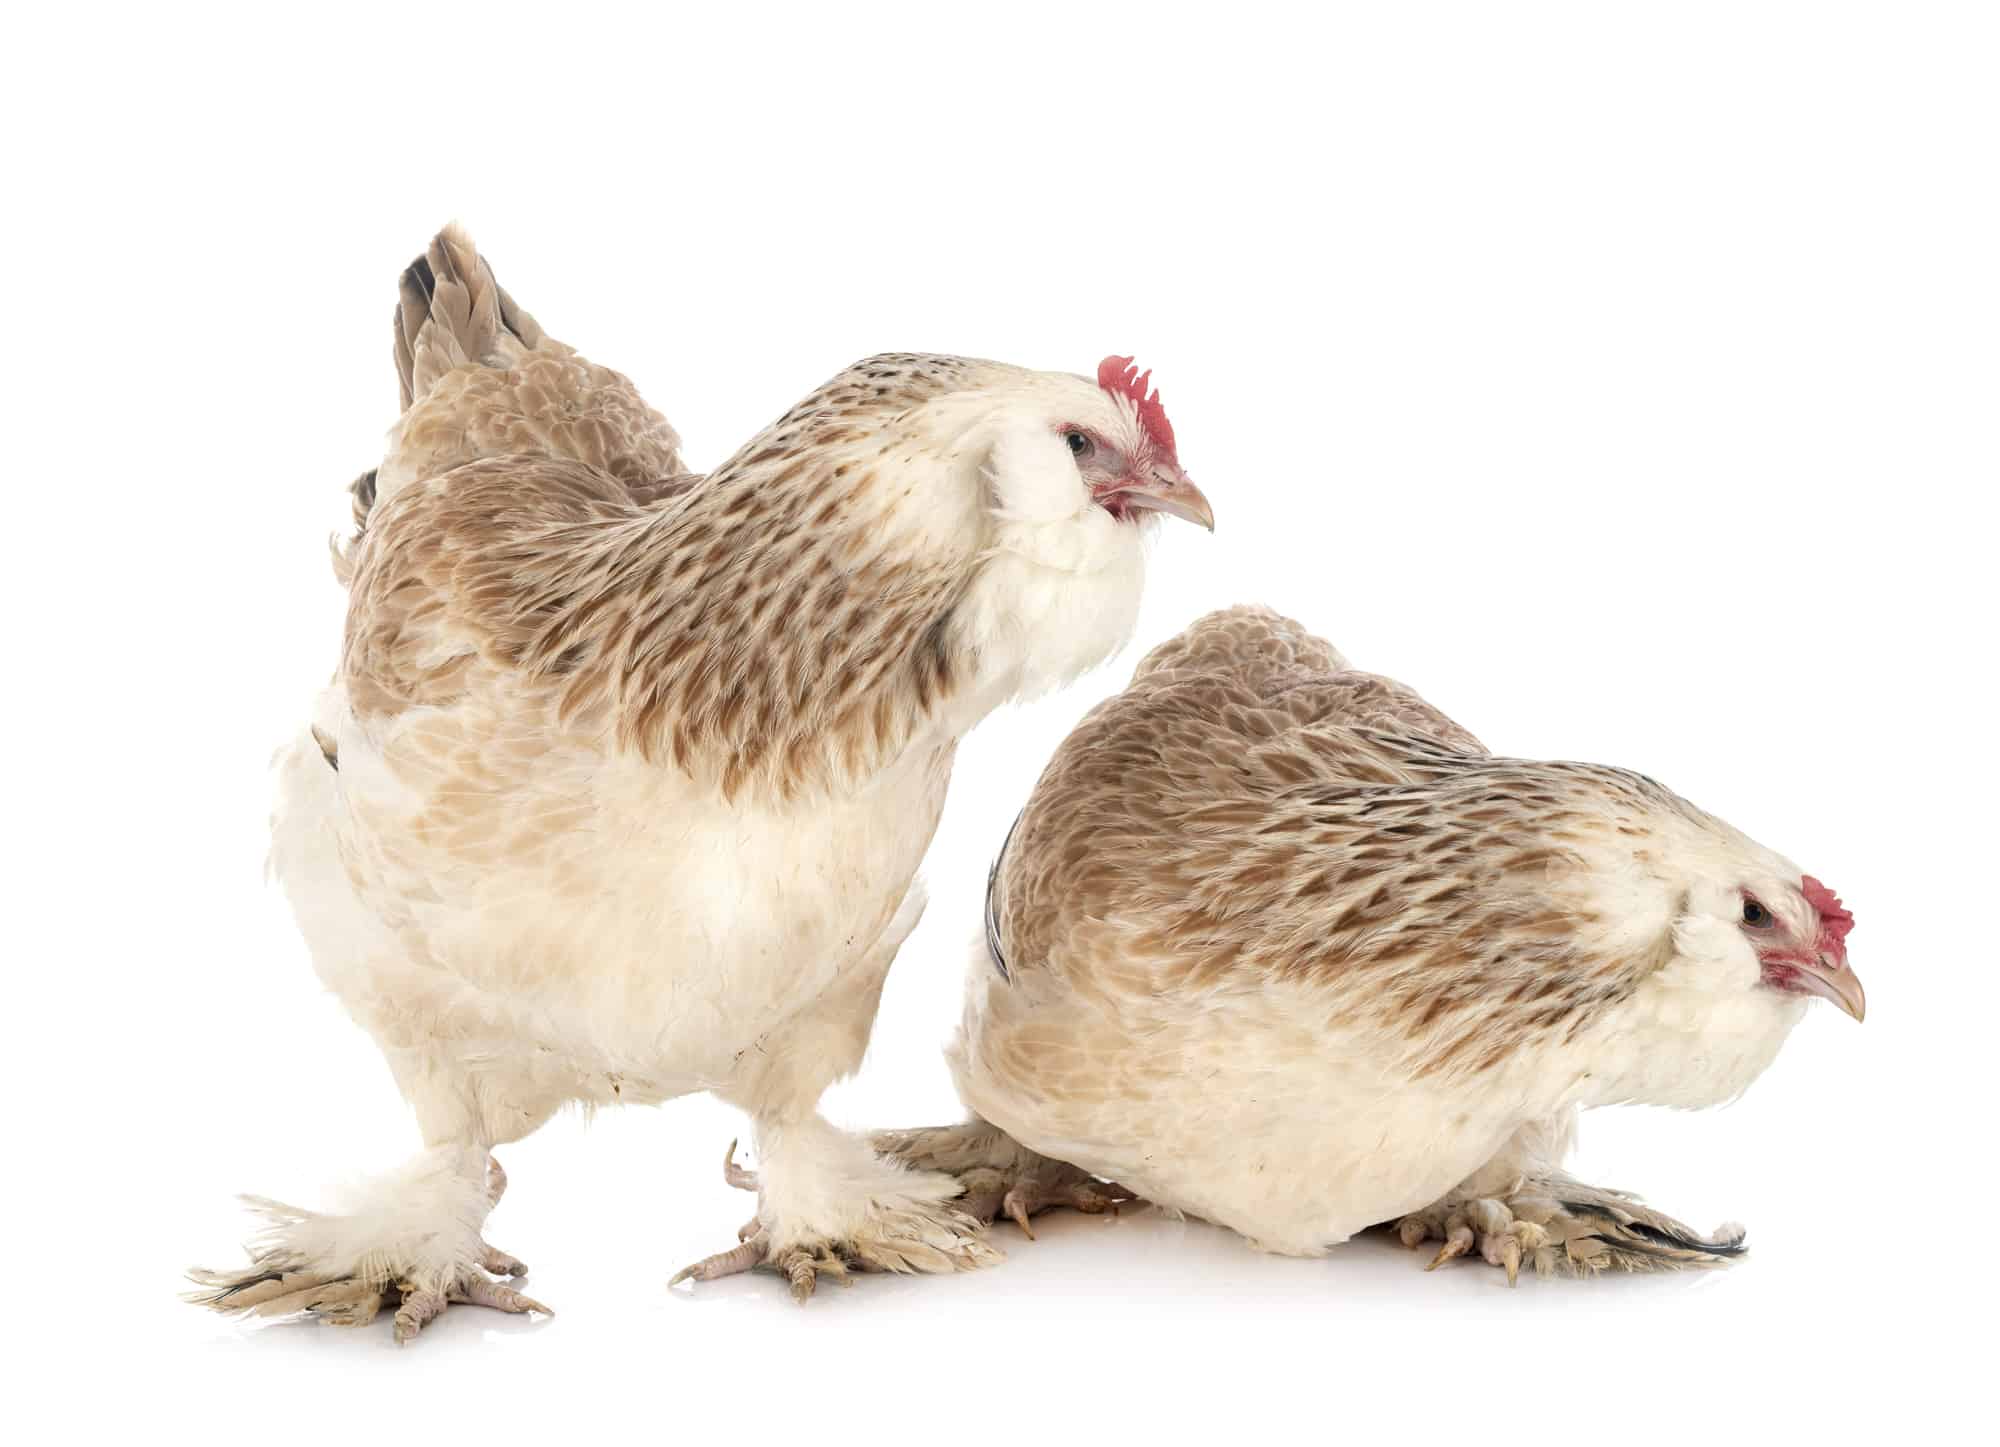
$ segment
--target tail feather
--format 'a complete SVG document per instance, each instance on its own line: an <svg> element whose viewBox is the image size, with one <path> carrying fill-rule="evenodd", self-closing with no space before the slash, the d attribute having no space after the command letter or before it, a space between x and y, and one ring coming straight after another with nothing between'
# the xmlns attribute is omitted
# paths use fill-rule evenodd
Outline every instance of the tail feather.
<svg viewBox="0 0 2000 1447"><path fill-rule="evenodd" d="M474 365L509 368L550 340L535 319L505 291L463 227L455 223L446 226L402 273L392 329L401 408L406 416L453 369ZM381 484L393 490L396 475L379 479L379 469L370 469L350 485L354 531L347 541L331 540L334 574L344 587L352 580L354 550L363 536Z"/></svg>
<svg viewBox="0 0 2000 1447"><path fill-rule="evenodd" d="M402 275L394 322L394 346L402 408L406 411L451 369L472 364L507 366L546 340L541 327L504 290L464 229L455 223L438 232L424 255L415 259Z"/></svg>
<svg viewBox="0 0 2000 1447"><path fill-rule="evenodd" d="M351 484L354 535L334 545L334 570L344 585L351 582L371 514L413 482L485 457L524 452L573 460L599 469L630 489L634 503L649 507L669 500L699 481L682 462L678 435L621 374L583 358L548 335L502 286L465 231L455 223L441 230L401 275L392 329L402 411L380 465Z"/></svg>

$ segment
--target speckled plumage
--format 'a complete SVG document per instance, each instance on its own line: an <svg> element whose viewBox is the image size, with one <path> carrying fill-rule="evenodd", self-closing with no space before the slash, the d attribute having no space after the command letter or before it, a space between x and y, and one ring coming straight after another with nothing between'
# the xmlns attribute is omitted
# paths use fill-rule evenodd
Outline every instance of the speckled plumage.
<svg viewBox="0 0 2000 1447"><path fill-rule="evenodd" d="M448 228L404 277L394 334L405 409L382 463L355 485L357 536L335 556L350 602L337 675L282 763L273 857L322 977L383 1048L419 1118L427 1154L330 1218L279 1208L250 1273L204 1273L208 1304L237 1309L278 1280L299 1283L274 1299L356 1319L355 1293L404 1282L403 1336L455 1299L482 1300L488 1149L528 1133L564 1102L648 1102L713 1089L753 1113L763 1162L759 1243L807 1289L816 1263L933 1271L979 1263L990 1253L950 1199L958 1183L885 1162L817 1116L819 1093L860 1061L887 966L923 909L915 872L937 822L957 739L999 702L1061 685L1120 646L1137 611L1147 508L1206 517L1206 503L1145 429L1138 404L1087 379L953 357L895 354L855 363L701 478L686 470L675 433L623 377L550 340L502 288L462 232ZM1126 471L1093 479L1064 430L1086 429Z"/></svg>
<svg viewBox="0 0 2000 1447"><path fill-rule="evenodd" d="M1699 1107L1734 1097L1764 1069L1803 1010L1803 998L1761 984L1758 949L1731 918L1748 890L1770 905L1778 927L1811 942L1823 934L1797 868L1644 776L1610 767L1497 758L1403 684L1350 669L1335 649L1267 609L1238 609L1206 617L1142 661L1128 690L1093 710L1052 759L1005 849L990 902L1005 975L979 950L953 1066L963 1098L1012 1151L1072 1164L1160 1203L1226 1224L1272 1250L1313 1255L1368 1226L1441 1206L1410 1228L1512 1263L1639 1266L1719 1259L1737 1249L1559 1175L1578 1108L1624 1100ZM964 1171L968 1141L992 1136L981 1123L893 1139L906 1160Z"/></svg>

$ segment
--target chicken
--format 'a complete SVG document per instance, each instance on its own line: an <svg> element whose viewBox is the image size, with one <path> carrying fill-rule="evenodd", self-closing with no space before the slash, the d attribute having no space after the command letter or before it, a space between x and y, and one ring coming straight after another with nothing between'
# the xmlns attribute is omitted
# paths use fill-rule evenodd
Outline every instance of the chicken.
<svg viewBox="0 0 2000 1447"><path fill-rule="evenodd" d="M818 1115L819 1095L861 1060L887 969L924 906L915 875L940 816L956 741L997 704L1060 686L1120 647L1134 625L1148 523L1166 513L1213 527L1208 502L1181 469L1163 406L1126 358L1107 359L1093 379L944 356L878 355L840 372L703 479L687 473L676 434L623 377L550 340L502 288L462 231L447 228L404 276L394 335L404 408L381 464L354 486L359 534L335 559L350 600L337 673L281 762L272 859L321 977L381 1047L421 1129L422 1154L327 1214L256 1200L268 1221L247 1270L195 1273L205 1305L359 1323L393 1300L396 1337L406 1341L452 1302L544 1310L492 1276L521 1269L481 1235L504 1181L490 1152L533 1131L563 1104L650 1103L710 1090L751 1114L762 1162L759 1213L749 1244L695 1272L766 1263L787 1273L802 1300L822 1271L950 1271L990 1258L974 1222L953 1204L960 1182L886 1161Z"/></svg>
<svg viewBox="0 0 2000 1447"><path fill-rule="evenodd" d="M1052 760L999 857L952 1066L970 1123L880 1137L879 1146L916 1167L959 1174L968 1211L1020 1220L1050 1205L1099 1210L1133 1195L1225 1225L1270 1252L1315 1256L1373 1224L1396 1222L1407 1245L1439 1239L1434 1265L1472 1250L1509 1273L1718 1263L1744 1249L1739 1227L1704 1237L1625 1194L1588 1187L1560 1171L1580 1108L1623 1101L1699 1108L1736 1098L1769 1064L1815 994L1861 1019L1864 994L1846 959L1852 916L1815 878L1643 776L1615 768L1497 758L1403 684L1358 671L1295 622L1260 608L1209 615L1142 661L1129 688L1088 715Z"/></svg>

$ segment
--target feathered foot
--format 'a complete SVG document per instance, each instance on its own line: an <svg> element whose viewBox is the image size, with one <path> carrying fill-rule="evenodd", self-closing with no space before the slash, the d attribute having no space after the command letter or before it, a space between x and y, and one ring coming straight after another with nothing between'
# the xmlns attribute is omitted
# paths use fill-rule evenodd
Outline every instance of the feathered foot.
<svg viewBox="0 0 2000 1447"><path fill-rule="evenodd" d="M1068 1208L1087 1214L1116 1213L1121 1206L1140 1201L1135 1193L1120 1185L1101 1180L1072 1165L1034 1153L988 1123L976 1119L959 1126L881 1133L873 1139L877 1151L917 1169L938 1171L956 1177L965 1189L957 1205L981 1223L989 1225L1004 1213L1032 1240L1036 1238L1029 1219L1047 1209Z"/></svg>
<svg viewBox="0 0 2000 1447"><path fill-rule="evenodd" d="M234 1273L195 1269L189 1276L201 1289L188 1299L226 1313L278 1317L306 1313L334 1325L359 1326L371 1322L385 1305L394 1308L394 1335L399 1344L408 1342L452 1303L476 1304L514 1314L554 1314L548 1307L487 1275L525 1276L526 1264L471 1234L469 1253L477 1266L436 1253L438 1238L448 1235L454 1213L441 1208L445 1226L436 1233L417 1233L421 1249L397 1250L395 1236L410 1229L396 1208L409 1204L409 1191L429 1189L448 1201L448 1182L419 1179L394 1183L388 1201L371 1202L375 1209L347 1217L321 1215L260 1198L245 1198L268 1219L267 1240L253 1249L251 1267ZM497 1204L508 1183L498 1161L487 1156L484 1209Z"/></svg>
<svg viewBox="0 0 2000 1447"><path fill-rule="evenodd" d="M981 1239L980 1224L948 1198L930 1199L912 1192L878 1191L867 1201L857 1225L840 1232L788 1230L783 1222L768 1225L759 1214L739 1230L739 1245L681 1269L670 1281L670 1287L684 1280L709 1281L766 1266L787 1278L793 1299L802 1304L811 1298L822 1276L850 1285L855 1271L880 1271L942 1273L975 1268L999 1261L1001 1255ZM739 1189L762 1193L759 1176L735 1163L736 1141L731 1142L724 1161L724 1181ZM889 1179L917 1185L921 1178L899 1174Z"/></svg>
<svg viewBox="0 0 2000 1447"><path fill-rule="evenodd" d="M1511 1286L1526 1262L1539 1274L1593 1275L1607 1267L1634 1272L1722 1265L1746 1252L1743 1227L1724 1224L1712 1238L1703 1237L1678 1221L1645 1207L1635 1196L1559 1178L1518 1181L1500 1197L1453 1197L1401 1219L1394 1228L1405 1246L1414 1249L1430 1238L1443 1243L1425 1270L1432 1270L1475 1249L1486 1263L1505 1269Z"/></svg>

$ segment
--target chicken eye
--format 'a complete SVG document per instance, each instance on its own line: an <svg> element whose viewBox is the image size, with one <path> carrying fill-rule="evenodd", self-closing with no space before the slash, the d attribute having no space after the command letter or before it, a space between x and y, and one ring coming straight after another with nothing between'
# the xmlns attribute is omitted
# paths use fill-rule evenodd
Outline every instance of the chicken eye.
<svg viewBox="0 0 2000 1447"><path fill-rule="evenodd" d="M1742 916L1743 923L1750 928L1764 929L1772 926L1773 918L1768 909L1755 899L1746 897L1743 907Z"/></svg>
<svg viewBox="0 0 2000 1447"><path fill-rule="evenodd" d="M1089 457L1095 450L1095 443L1085 434L1076 430L1069 430L1064 433L1064 440L1072 455L1080 461Z"/></svg>

